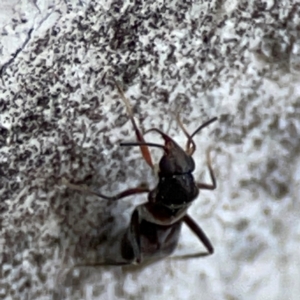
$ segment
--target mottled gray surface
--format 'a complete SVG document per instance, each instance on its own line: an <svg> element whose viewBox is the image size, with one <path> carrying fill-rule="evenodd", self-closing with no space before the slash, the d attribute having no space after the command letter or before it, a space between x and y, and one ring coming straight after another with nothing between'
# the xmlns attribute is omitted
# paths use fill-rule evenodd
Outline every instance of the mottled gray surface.
<svg viewBox="0 0 300 300"><path fill-rule="evenodd" d="M297 300L300 293L300 245L299 204L300 164L299 160L300 102L300 10L298 1L47 1L3 1L1 14L0 67L0 160L1 262L0 295L3 299L200 299L231 299ZM172 115L180 108L183 121L191 132L202 122L212 116L219 116L219 122L197 136L196 171L194 177L209 181L205 164L205 150L211 145L214 170L217 174L218 188L215 192L202 192L190 211L212 240L216 253L210 258L185 261L165 260L154 265L134 270L118 267L69 269L74 262L88 263L107 247L110 235L126 222L134 206L147 198L143 196L113 204L64 187L60 182L64 176L74 183L83 184L107 194L112 194L142 182L155 183L155 179L137 149L121 148L117 144L123 140L133 140L134 136L125 108L113 84L113 77L121 83L134 108L135 116L142 128L160 127L184 146L185 140ZM180 252L196 252L199 246L194 236L184 227L179 248ZM159 141L158 137L148 134L147 140ZM160 151L153 149L155 161L159 159Z"/></svg>

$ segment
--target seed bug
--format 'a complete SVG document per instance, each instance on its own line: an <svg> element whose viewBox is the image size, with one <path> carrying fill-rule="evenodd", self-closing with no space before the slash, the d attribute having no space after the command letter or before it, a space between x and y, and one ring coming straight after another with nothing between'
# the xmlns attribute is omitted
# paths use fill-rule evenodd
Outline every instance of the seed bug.
<svg viewBox="0 0 300 300"><path fill-rule="evenodd" d="M155 169L150 152L149 147L156 147L161 149L165 152L159 162L158 179L158 184L153 190L141 186L128 189L114 196L108 196L84 189L108 201L116 201L126 197L138 194L148 193L148 201L136 207L131 216L130 224L122 237L118 255L122 258L117 261L110 260L106 262L93 264L91 265L119 265L138 264L164 258L172 254L176 247L178 242L182 223L184 222L203 244L207 251L189 255L181 256L179 258L188 258L205 256L213 254L214 250L210 241L199 225L188 215L187 211L191 204L197 197L199 193L199 189L214 190L216 187L216 179L211 164L209 151L207 151L207 164L212 184L196 183L192 174L195 168L195 163L192 156L196 150L196 146L193 137L204 128L217 120L217 117L212 118L200 126L190 135L183 125L177 114L177 122L187 138L186 148L185 151L169 136L157 128L152 128L148 130L143 134L136 124L129 101L125 96L123 91L116 81L115 82L117 89L126 107L129 118L133 126L137 140L136 142L123 142L119 144L122 146L139 146L143 158L146 162L153 170ZM144 141L144 135L150 132L155 132L159 134L164 141L164 145ZM69 187L77 189L79 188L71 184L67 184Z"/></svg>

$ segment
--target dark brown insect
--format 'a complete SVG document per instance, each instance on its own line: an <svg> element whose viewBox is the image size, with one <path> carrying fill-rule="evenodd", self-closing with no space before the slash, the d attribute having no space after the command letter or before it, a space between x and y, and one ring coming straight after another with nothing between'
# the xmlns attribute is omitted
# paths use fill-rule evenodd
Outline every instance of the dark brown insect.
<svg viewBox="0 0 300 300"><path fill-rule="evenodd" d="M148 193L148 202L147 202L136 207L131 217L130 225L122 238L119 257L122 257L115 261L110 260L106 262L96 265L116 265L137 264L154 260L158 260L168 256L174 251L177 245L183 221L188 226L204 245L208 251L184 256L184 258L205 256L213 254L214 250L212 245L205 233L187 213L187 211L191 204L197 197L200 189L214 190L216 187L216 182L210 159L209 150L207 153L207 162L212 184L200 183L195 182L192 173L195 168L195 163L192 156L196 149L193 137L201 130L218 119L216 117L211 119L200 126L190 136L178 117L177 121L187 137L187 142L185 151L171 138L157 128L152 128L146 131L145 134L152 131L157 132L164 140L164 145L146 142L134 119L130 105L122 90L116 82L117 88L127 108L128 114L136 134L137 142L125 143L119 144L122 146L139 146L144 159L149 166L154 170L154 165L152 161L151 155L148 147L157 147L162 149L164 153L159 163L158 177L159 181L156 187L152 191L147 187L137 187L126 190L116 195L111 197L98 193L93 193L102 198L111 201L115 201L134 194Z"/></svg>

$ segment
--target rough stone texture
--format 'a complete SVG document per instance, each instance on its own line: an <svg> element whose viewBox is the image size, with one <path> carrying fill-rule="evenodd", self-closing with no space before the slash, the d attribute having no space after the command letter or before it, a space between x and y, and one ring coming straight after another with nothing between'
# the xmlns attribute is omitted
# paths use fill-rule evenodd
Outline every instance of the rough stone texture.
<svg viewBox="0 0 300 300"><path fill-rule="evenodd" d="M299 203L300 164L299 160L300 102L300 8L297 1L54 1L3 1L1 18L0 117L0 160L1 262L0 297L4 299L200 299L265 299L298 299L300 292L300 262L298 250L300 246ZM155 183L155 179L137 149L118 147L119 141L135 139L124 105L114 88L113 77L121 83L134 108L135 116L142 128L159 127L184 145L186 139L174 120L173 114L180 108L184 124L192 131L208 117L219 116L219 122L195 137L197 145L195 178L208 180L204 152L210 145L213 149L213 165L217 175L218 187L214 192L203 192L191 208L191 213L214 243L216 254L204 259L181 261L167 259L153 265L134 269L117 267L69 269L73 263L90 263L109 243L111 235L125 224L134 206L144 200L146 196L110 203L89 195L68 189L60 182L63 177L107 194L112 194L142 182ZM198 251L200 245L192 234L184 227L179 249L183 253ZM159 160L160 151L153 149L154 159ZM147 140L159 141L158 137L148 134Z"/></svg>

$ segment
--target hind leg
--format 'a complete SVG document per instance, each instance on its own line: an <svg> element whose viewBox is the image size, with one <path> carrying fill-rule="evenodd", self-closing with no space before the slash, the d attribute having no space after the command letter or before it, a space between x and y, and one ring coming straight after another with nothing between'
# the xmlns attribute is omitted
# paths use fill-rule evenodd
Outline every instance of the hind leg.
<svg viewBox="0 0 300 300"><path fill-rule="evenodd" d="M201 252L192 254L177 256L172 257L172 259L184 259L197 258L211 255L214 253L214 249L209 239L199 225L188 215L186 215L183 219L184 222L199 239L200 240L207 250L207 252Z"/></svg>

